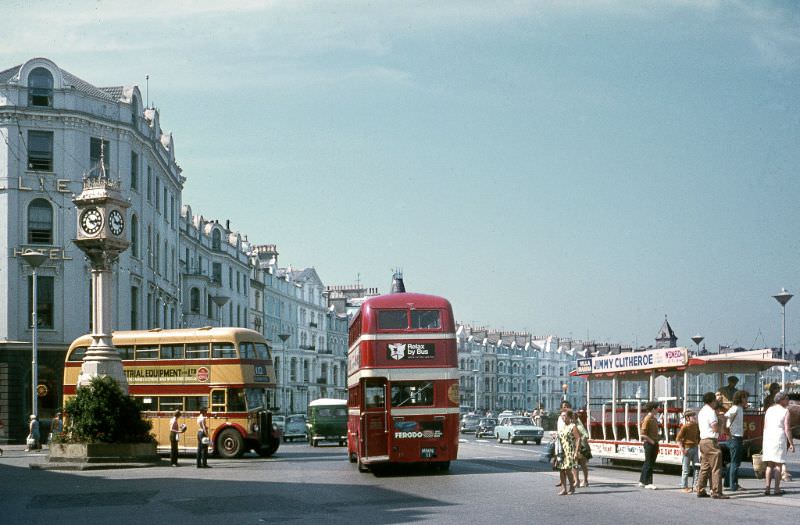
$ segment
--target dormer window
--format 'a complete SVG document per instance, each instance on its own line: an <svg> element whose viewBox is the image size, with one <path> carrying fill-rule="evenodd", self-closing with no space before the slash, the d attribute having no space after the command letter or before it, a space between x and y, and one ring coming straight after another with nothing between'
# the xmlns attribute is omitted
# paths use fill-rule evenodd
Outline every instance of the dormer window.
<svg viewBox="0 0 800 525"><path fill-rule="evenodd" d="M29 106L35 106L52 107L52 95L54 83L52 74L46 69L42 67L37 67L31 71L28 77Z"/></svg>
<svg viewBox="0 0 800 525"><path fill-rule="evenodd" d="M212 231L212 250L215 251L221 251L221 235L220 231L216 229Z"/></svg>

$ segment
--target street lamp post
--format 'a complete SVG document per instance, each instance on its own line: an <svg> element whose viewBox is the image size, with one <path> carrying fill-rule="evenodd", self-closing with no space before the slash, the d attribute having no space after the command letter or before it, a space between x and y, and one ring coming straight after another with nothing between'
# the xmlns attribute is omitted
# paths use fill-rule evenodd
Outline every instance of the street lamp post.
<svg viewBox="0 0 800 525"><path fill-rule="evenodd" d="M784 288L782 288L780 293L773 296L782 306L782 342L781 359L785 359L786 324L786 303L794 296ZM781 366L781 379L782 389L786 390L785 370L785 366Z"/></svg>
<svg viewBox="0 0 800 525"><path fill-rule="evenodd" d="M286 393L288 382L286 375L286 368L287 366L286 361L287 357L286 350L286 341L290 338L291 334L282 333L277 335L281 339L283 351L281 368L282 380L281 392L282 396L281 403L281 410L285 412L286 415L289 415L289 411L286 408Z"/></svg>
<svg viewBox="0 0 800 525"><path fill-rule="evenodd" d="M479 369L473 369L472 371L474 379L474 413L478 415L478 375Z"/></svg>
<svg viewBox="0 0 800 525"><path fill-rule="evenodd" d="M32 414L38 417L38 311L37 269L47 260L48 256L41 251L31 250L27 250L20 255L32 269L32 288L31 292L32 304L32 384L31 388L32 392Z"/></svg>
<svg viewBox="0 0 800 525"><path fill-rule="evenodd" d="M704 336L703 336L698 333L698 334L692 337L691 336L692 341L696 344L697 348L697 355L701 354L700 353L699 344L704 340Z"/></svg>
<svg viewBox="0 0 800 525"><path fill-rule="evenodd" d="M211 297L212 301L214 302L217 307L218 317L219 326L222 326L222 308L230 299L230 297L221 295L216 295Z"/></svg>

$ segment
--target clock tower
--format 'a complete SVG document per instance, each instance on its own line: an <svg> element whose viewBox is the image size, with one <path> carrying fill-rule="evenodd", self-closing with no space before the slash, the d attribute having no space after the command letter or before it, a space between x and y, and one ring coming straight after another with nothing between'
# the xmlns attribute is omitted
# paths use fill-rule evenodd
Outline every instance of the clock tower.
<svg viewBox="0 0 800 525"><path fill-rule="evenodd" d="M127 383L119 355L113 345L111 334L113 325L112 290L112 270L121 252L125 251L130 244L127 237L126 222L127 209L131 204L122 196L120 181L107 178L102 151L97 175L88 176L83 179L83 191L72 199L77 209L77 238L73 241L85 254L91 265L92 299L92 343L87 350L78 381L78 387L85 385L95 376L109 376L116 380L123 391L127 392Z"/></svg>

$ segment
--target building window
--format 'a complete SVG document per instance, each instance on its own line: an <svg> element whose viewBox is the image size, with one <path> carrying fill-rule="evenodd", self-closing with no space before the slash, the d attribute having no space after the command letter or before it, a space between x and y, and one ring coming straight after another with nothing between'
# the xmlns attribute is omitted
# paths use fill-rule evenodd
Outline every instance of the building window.
<svg viewBox="0 0 800 525"><path fill-rule="evenodd" d="M138 326L139 288L135 286L131 286L130 322L131 330L135 330L139 328Z"/></svg>
<svg viewBox="0 0 800 525"><path fill-rule="evenodd" d="M138 228L138 218L136 215L132 215L131 218L130 236L131 242L131 252L134 257L139 258L139 251Z"/></svg>
<svg viewBox="0 0 800 525"><path fill-rule="evenodd" d="M135 130L138 126L137 117L138 119L138 105L139 101L137 97L133 96L131 104L131 123Z"/></svg>
<svg viewBox="0 0 800 525"><path fill-rule="evenodd" d="M137 152L131 152L131 174L130 172L131 179L130 186L132 190L138 190L139 158Z"/></svg>
<svg viewBox="0 0 800 525"><path fill-rule="evenodd" d="M220 231L215 229L212 233L212 250L217 251L221 251L221 235Z"/></svg>
<svg viewBox="0 0 800 525"><path fill-rule="evenodd" d="M150 225L147 226L147 254L146 252L148 267L152 268L153 266L152 238L152 230ZM148 321L149 323L149 316Z"/></svg>
<svg viewBox="0 0 800 525"><path fill-rule="evenodd" d="M152 199L152 169L149 165L147 168L147 199L149 203Z"/></svg>
<svg viewBox="0 0 800 525"><path fill-rule="evenodd" d="M153 294L148 292L147 297L147 303L146 307L147 311L147 324L146 328L149 328L153 327Z"/></svg>
<svg viewBox="0 0 800 525"><path fill-rule="evenodd" d="M35 199L30 204L28 208L28 243L33 244L52 244L53 234L53 214L52 207L48 201L44 199Z"/></svg>
<svg viewBox="0 0 800 525"><path fill-rule="evenodd" d="M46 68L38 67L32 70L28 77L29 106L41 106L48 107L52 106L52 96L54 83L52 75Z"/></svg>
<svg viewBox="0 0 800 525"><path fill-rule="evenodd" d="M201 309L200 300L200 292L198 288L194 287L190 291L190 311L193 313L200 313L200 307Z"/></svg>
<svg viewBox="0 0 800 525"><path fill-rule="evenodd" d="M160 204L161 200L160 199L160 180L157 176L154 183L156 183L155 190L155 194L156 202L155 206L157 212L161 213Z"/></svg>
<svg viewBox="0 0 800 525"><path fill-rule="evenodd" d="M34 171L53 171L53 132L45 131L36 131L30 130L28 133L28 169Z"/></svg>
<svg viewBox="0 0 800 525"><path fill-rule="evenodd" d="M37 276L37 320L38 328L50 329L54 328L54 277L50 276ZM33 327L32 311L33 307L32 301L33 293L32 295L33 278L29 275L28 282L28 326Z"/></svg>
<svg viewBox="0 0 800 525"><path fill-rule="evenodd" d="M160 238L160 233L156 233L154 248L155 250L154 256L155 262L155 270L157 274L161 274L161 260L160 247L161 243Z"/></svg>
<svg viewBox="0 0 800 525"><path fill-rule="evenodd" d="M106 140L102 140L97 138L92 137L90 140L90 173L94 173L96 175L100 175L100 164L101 152L103 157L103 166L107 175L110 174L110 162L109 160L111 155L110 148L110 142Z"/></svg>
<svg viewBox="0 0 800 525"><path fill-rule="evenodd" d="M214 262L212 265L212 281L219 285L221 283L222 267L221 263Z"/></svg>

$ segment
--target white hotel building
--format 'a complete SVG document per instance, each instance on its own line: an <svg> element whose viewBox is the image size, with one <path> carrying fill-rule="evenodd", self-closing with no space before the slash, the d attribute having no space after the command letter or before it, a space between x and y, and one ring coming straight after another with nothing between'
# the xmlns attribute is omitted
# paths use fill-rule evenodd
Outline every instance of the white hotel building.
<svg viewBox="0 0 800 525"><path fill-rule="evenodd" d="M131 202L126 226L132 247L122 254L115 270L114 297L116 327L121 329L176 325L179 314L178 223L184 179L176 162L172 137L161 130L158 110L143 107L140 91L136 86L95 87L41 57L0 72L0 418L7 424L0 429L0 442L21 436L31 409L31 269L19 254L28 248L45 252L49 257L39 269L38 290L40 415L49 419L60 404L64 352L73 339L90 330L89 268L82 254L71 242L76 236L76 217L72 197L81 191L83 177L96 173L102 155L108 176L121 180L121 189Z"/></svg>

